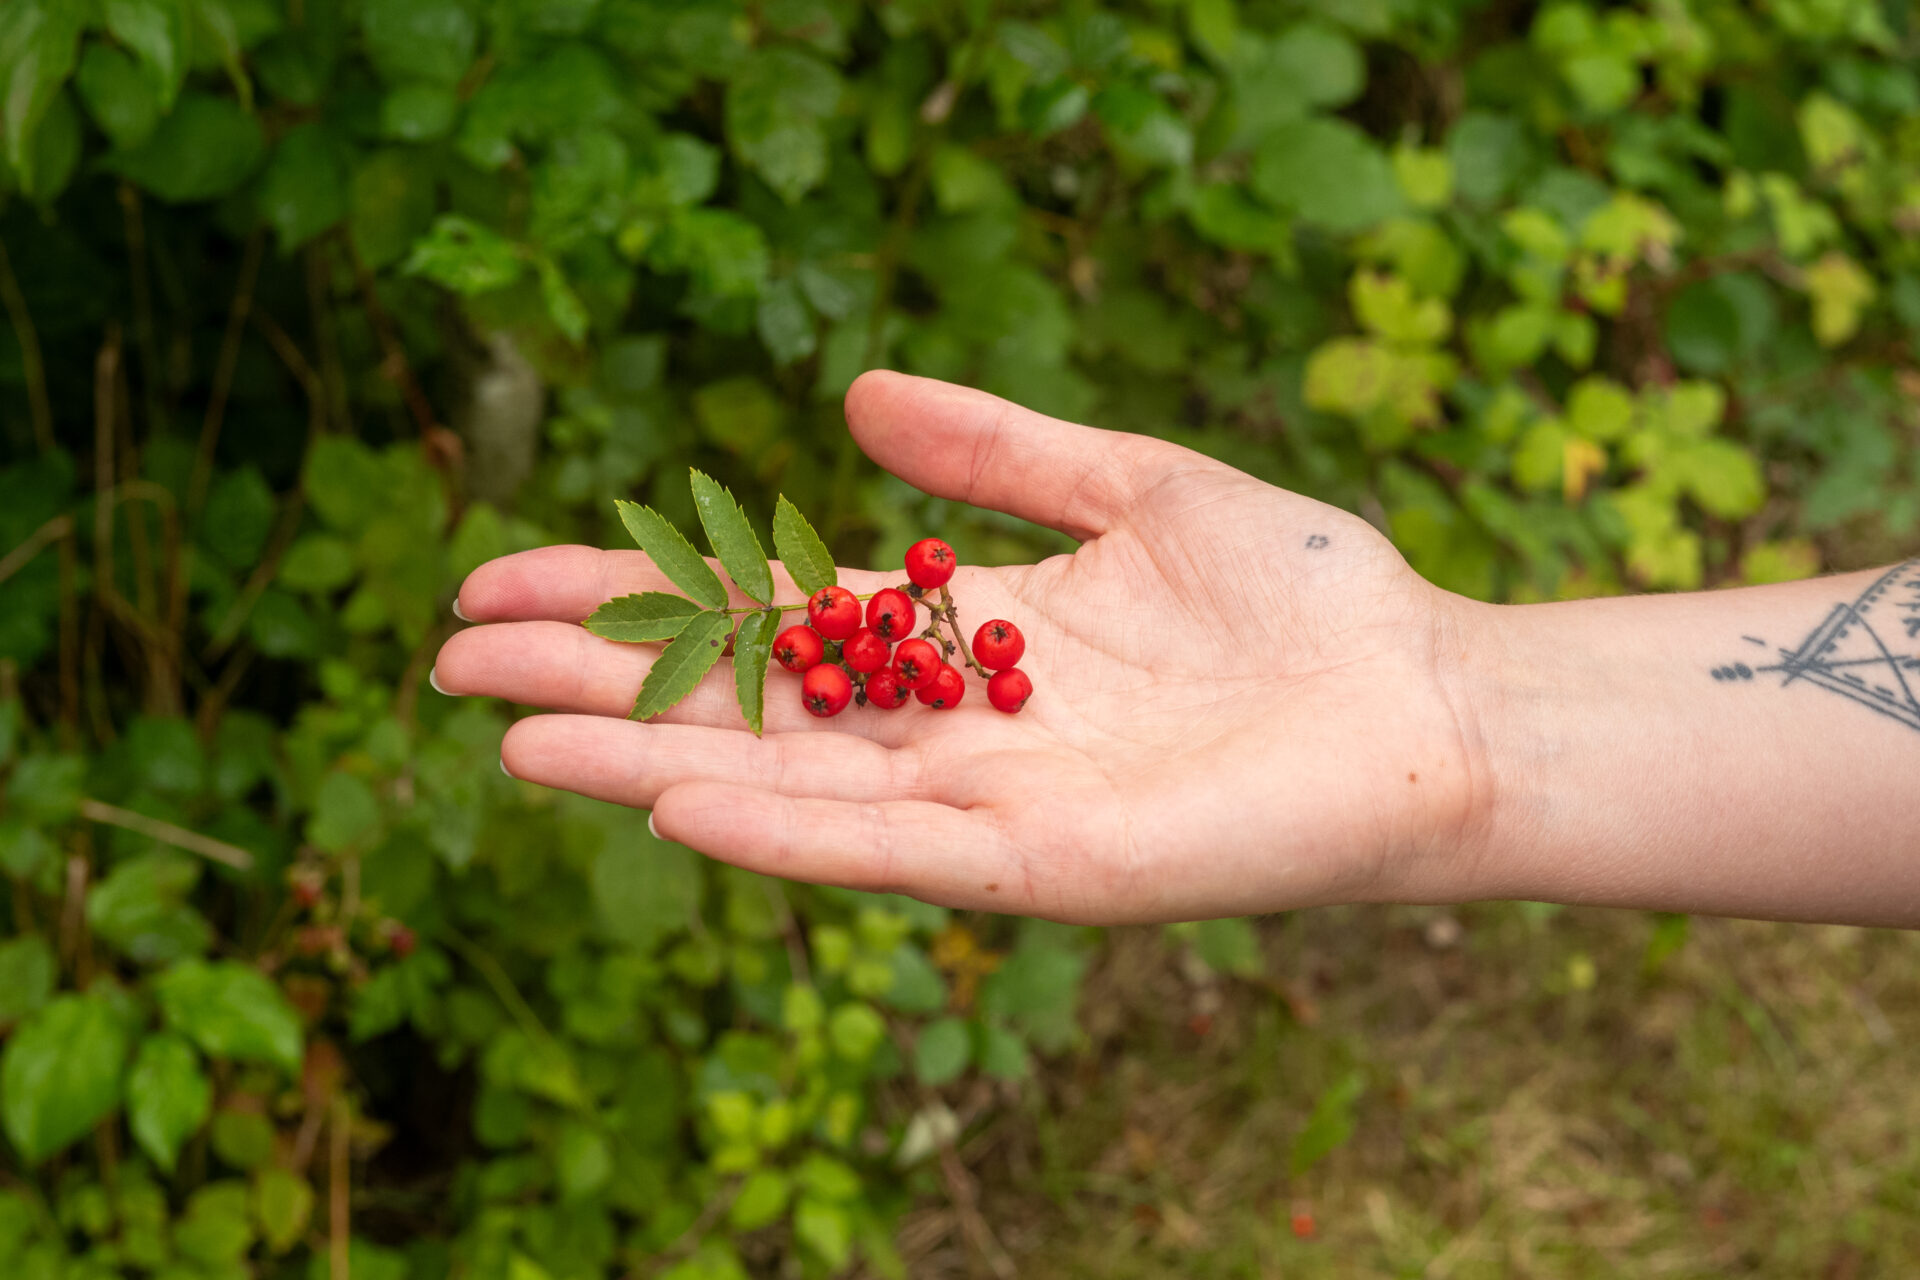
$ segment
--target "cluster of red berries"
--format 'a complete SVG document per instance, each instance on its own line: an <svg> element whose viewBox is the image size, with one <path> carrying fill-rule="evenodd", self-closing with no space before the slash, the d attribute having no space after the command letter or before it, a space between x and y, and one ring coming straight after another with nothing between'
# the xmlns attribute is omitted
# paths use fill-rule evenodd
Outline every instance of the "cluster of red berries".
<svg viewBox="0 0 1920 1280"><path fill-rule="evenodd" d="M896 710L912 696L935 710L958 707L966 690L961 671L949 662L957 646L939 634L941 620L957 626L957 616L945 589L958 561L947 543L930 537L914 544L904 556L909 586L881 589L868 600L863 614L858 598L841 586L826 586L807 602L808 623L785 628L774 640L773 657L786 669L802 675L802 701L809 713L823 718L837 715L852 703ZM976 632L966 660L987 677L987 695L992 707L1010 714L1020 711L1032 692L1032 680L1015 666L1024 653L1025 639L1014 623L996 619L983 624ZM927 604L933 620L924 632L916 636L916 601ZM938 589L938 602L925 594Z"/></svg>

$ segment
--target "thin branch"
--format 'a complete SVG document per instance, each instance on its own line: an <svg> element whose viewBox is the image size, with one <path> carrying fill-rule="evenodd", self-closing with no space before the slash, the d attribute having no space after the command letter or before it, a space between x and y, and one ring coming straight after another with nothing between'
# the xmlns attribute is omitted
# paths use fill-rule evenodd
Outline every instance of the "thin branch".
<svg viewBox="0 0 1920 1280"><path fill-rule="evenodd" d="M350 1280L350 1107L344 1094L336 1094L332 1103L329 1124L329 1230L328 1235L330 1280Z"/></svg>
<svg viewBox="0 0 1920 1280"><path fill-rule="evenodd" d="M0 240L0 303L4 304L22 353L30 411L36 442L43 453L55 447L53 416L47 386L44 361L37 334L24 294L20 287L4 245Z"/></svg>
<svg viewBox="0 0 1920 1280"><path fill-rule="evenodd" d="M61 719L63 744L71 751L79 746L81 642L78 607L78 562L77 539L71 529L59 540L60 554L59 632L60 638L59 681L61 692Z"/></svg>
<svg viewBox="0 0 1920 1280"><path fill-rule="evenodd" d="M232 303L188 489L187 508L191 514L199 511L210 483L218 440L220 435L249 315L264 248L264 228L259 228L249 238L246 245L237 288Z"/></svg>
<svg viewBox="0 0 1920 1280"><path fill-rule="evenodd" d="M241 871L250 870L254 863L254 856L247 850L152 817L105 803L92 798L82 798L79 813L88 820L129 830Z"/></svg>
<svg viewBox="0 0 1920 1280"><path fill-rule="evenodd" d="M266 554L252 572L242 590L220 622L202 653L202 661L213 662L223 655L239 636L255 605L278 573L281 561L297 534L304 511L304 496L298 489L287 496L279 523L271 536Z"/></svg>
<svg viewBox="0 0 1920 1280"><path fill-rule="evenodd" d="M375 278L358 253L350 237L342 234L337 237L351 266L368 320L382 351L380 372L399 389L423 441L431 444L440 424L412 368L393 322L378 296Z"/></svg>
<svg viewBox="0 0 1920 1280"><path fill-rule="evenodd" d="M53 542L68 535L72 531L73 521L70 515L63 514L48 521L0 560L0 582L4 582L31 561L38 552Z"/></svg>
<svg viewBox="0 0 1920 1280"><path fill-rule="evenodd" d="M939 1160L943 1181L964 1235L976 1254L984 1260L999 1280L1011 1280L1018 1270L980 1211L974 1181L964 1166L953 1144L949 1142L940 1147Z"/></svg>
<svg viewBox="0 0 1920 1280"><path fill-rule="evenodd" d="M122 206L134 310L135 342L140 355L143 405L149 429L156 429L160 424L158 395L160 362L157 354L151 285L147 269L147 247L142 200L138 189L132 183L124 181L119 184L118 195Z"/></svg>
<svg viewBox="0 0 1920 1280"><path fill-rule="evenodd" d="M742 1186L742 1179L733 1178L711 1197L692 1223L670 1243L647 1260L651 1273L656 1273L667 1264L677 1262L693 1252L707 1233L731 1207Z"/></svg>
<svg viewBox="0 0 1920 1280"><path fill-rule="evenodd" d="M482 948L450 926L442 926L435 934L478 971L530 1038L545 1045L557 1046L557 1042L496 960Z"/></svg>

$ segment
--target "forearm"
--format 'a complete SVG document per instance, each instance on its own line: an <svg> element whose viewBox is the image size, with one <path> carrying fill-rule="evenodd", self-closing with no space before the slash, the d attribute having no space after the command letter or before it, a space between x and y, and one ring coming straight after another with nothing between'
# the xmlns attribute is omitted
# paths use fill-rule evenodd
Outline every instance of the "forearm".
<svg viewBox="0 0 1920 1280"><path fill-rule="evenodd" d="M1468 606L1462 634L1485 808L1460 864L1468 895L1592 903L1775 918L1920 926L1920 640L1920 560L1893 569L1762 588L1516 607Z"/></svg>

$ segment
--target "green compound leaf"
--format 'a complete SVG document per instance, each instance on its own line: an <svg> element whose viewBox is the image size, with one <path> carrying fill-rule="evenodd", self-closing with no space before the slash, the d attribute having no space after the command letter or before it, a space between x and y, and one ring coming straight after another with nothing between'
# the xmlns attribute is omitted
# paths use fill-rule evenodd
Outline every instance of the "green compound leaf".
<svg viewBox="0 0 1920 1280"><path fill-rule="evenodd" d="M731 621L729 614L715 610L697 614L663 651L644 681L629 719L644 720L663 713L688 695L721 656Z"/></svg>
<svg viewBox="0 0 1920 1280"><path fill-rule="evenodd" d="M621 642L661 642L673 639L702 608L693 601L664 592L645 592L611 599L598 608L586 621L585 627L598 637Z"/></svg>
<svg viewBox="0 0 1920 1280"><path fill-rule="evenodd" d="M782 495L777 500L773 528L776 551L795 584L809 597L827 586L837 585L837 571L831 556L817 533L795 505Z"/></svg>
<svg viewBox="0 0 1920 1280"><path fill-rule="evenodd" d="M692 491L700 520L718 559L736 584L752 599L762 604L772 603L773 581L765 552L743 512L728 490L701 471L693 470L691 474Z"/></svg>
<svg viewBox="0 0 1920 1280"><path fill-rule="evenodd" d="M718 576L681 533L659 514L645 505L623 501L615 501L623 523L640 547L672 582L701 605L711 609L726 607L728 596Z"/></svg>
<svg viewBox="0 0 1920 1280"><path fill-rule="evenodd" d="M772 643L779 627L780 612L775 609L750 614L742 624L734 640L733 665L737 695L742 714L757 737L763 730L764 689Z"/></svg>

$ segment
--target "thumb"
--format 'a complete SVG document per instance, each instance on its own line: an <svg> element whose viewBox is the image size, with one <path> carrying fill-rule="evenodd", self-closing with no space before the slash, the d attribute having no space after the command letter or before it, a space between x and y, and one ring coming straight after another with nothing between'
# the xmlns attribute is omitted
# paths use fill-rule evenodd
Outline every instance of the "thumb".
<svg viewBox="0 0 1920 1280"><path fill-rule="evenodd" d="M1008 513L1087 541L1122 521L1131 505L1180 449L1152 438L1072 424L1034 412L983 391L889 371L871 371L859 376L847 393L845 407L849 427L862 449L880 466L930 494Z"/></svg>

